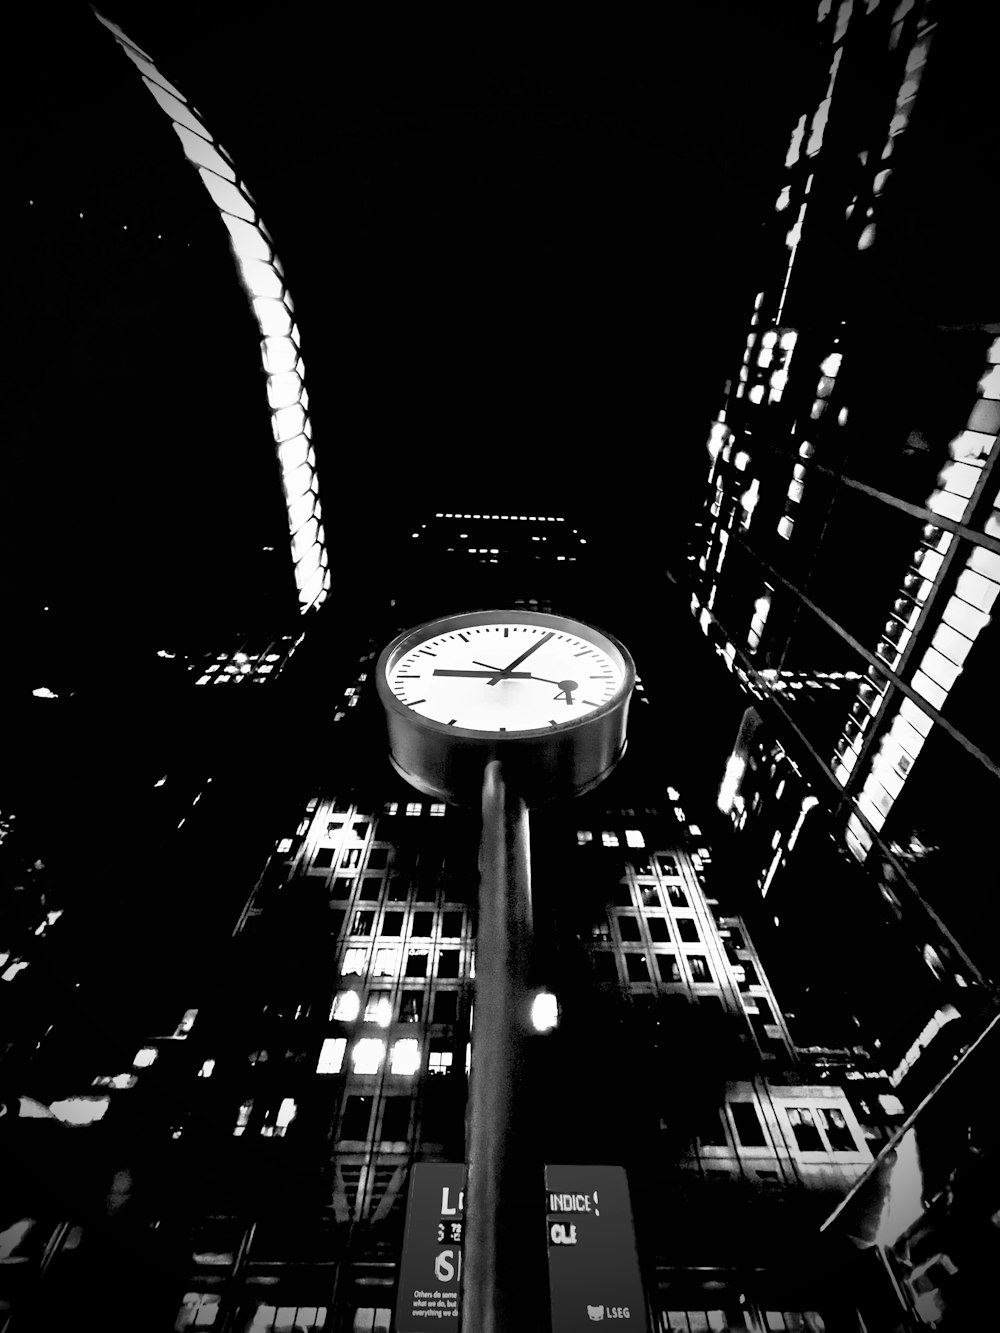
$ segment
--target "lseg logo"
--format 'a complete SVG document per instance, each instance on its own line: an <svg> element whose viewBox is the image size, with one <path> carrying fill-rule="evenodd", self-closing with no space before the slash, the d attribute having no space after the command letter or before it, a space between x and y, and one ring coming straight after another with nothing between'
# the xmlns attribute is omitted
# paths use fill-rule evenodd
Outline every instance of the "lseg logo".
<svg viewBox="0 0 1000 1333"><path fill-rule="evenodd" d="M604 1309L603 1305L592 1306L588 1304L587 1309L590 1320L597 1322L603 1320L604 1316Z"/></svg>

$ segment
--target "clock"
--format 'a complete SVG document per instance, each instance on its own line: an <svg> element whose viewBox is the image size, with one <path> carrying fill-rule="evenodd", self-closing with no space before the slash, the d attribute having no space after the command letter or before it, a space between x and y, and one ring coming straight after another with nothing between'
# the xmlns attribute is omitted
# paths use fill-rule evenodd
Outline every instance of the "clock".
<svg viewBox="0 0 1000 1333"><path fill-rule="evenodd" d="M523 791L535 800L587 790L611 770L624 752L627 709L635 679L634 663L623 645L606 632L564 616L519 609L472 612L440 618L405 631L383 650L376 671L376 686L386 711L392 761L401 774L422 791L462 803L462 794L481 787L484 764L493 758L502 758L509 772L516 771Z"/></svg>

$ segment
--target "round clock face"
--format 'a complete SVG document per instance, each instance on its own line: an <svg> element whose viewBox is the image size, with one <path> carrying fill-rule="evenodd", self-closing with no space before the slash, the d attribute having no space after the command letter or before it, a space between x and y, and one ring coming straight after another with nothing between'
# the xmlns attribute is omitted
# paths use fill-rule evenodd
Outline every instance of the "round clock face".
<svg viewBox="0 0 1000 1333"><path fill-rule="evenodd" d="M615 700L627 680L628 671L624 657L611 639L577 622L539 613L493 612L451 617L408 634L384 664L386 684L399 703L420 716L456 729L492 733L534 731L553 728L587 717Z"/></svg>

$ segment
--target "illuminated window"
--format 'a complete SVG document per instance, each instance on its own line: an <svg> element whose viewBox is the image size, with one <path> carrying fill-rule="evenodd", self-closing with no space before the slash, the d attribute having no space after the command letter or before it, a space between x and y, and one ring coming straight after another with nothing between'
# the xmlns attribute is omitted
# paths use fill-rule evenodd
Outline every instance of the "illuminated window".
<svg viewBox="0 0 1000 1333"><path fill-rule="evenodd" d="M450 1072L453 1061L453 1053L450 1051L431 1051L428 1060L428 1072L431 1074L446 1074Z"/></svg>
<svg viewBox="0 0 1000 1333"><path fill-rule="evenodd" d="M398 948L384 947L376 950L372 972L375 977L383 976L391 977L395 975L398 964Z"/></svg>
<svg viewBox="0 0 1000 1333"><path fill-rule="evenodd" d="M375 1023L384 1028L390 1025L392 1014L392 1007L391 992L387 990L373 990L369 993L364 1012L364 1021Z"/></svg>
<svg viewBox="0 0 1000 1333"><path fill-rule="evenodd" d="M341 974L345 976L350 975L363 975L367 952L366 948L350 948L345 951L341 969Z"/></svg>
<svg viewBox="0 0 1000 1333"><path fill-rule="evenodd" d="M388 1333L390 1326L390 1318L391 1310L387 1307L360 1307L355 1310L354 1321L351 1327L351 1333Z"/></svg>
<svg viewBox="0 0 1000 1333"><path fill-rule="evenodd" d="M602 845L605 847L616 847L620 846L618 836L613 832L606 831L602 833Z"/></svg>
<svg viewBox="0 0 1000 1333"><path fill-rule="evenodd" d="M418 802L411 802L406 804L406 816L420 816L422 808L422 803Z"/></svg>
<svg viewBox="0 0 1000 1333"><path fill-rule="evenodd" d="M625 829L626 846L641 848L645 846L643 834L639 830L631 829Z"/></svg>
<svg viewBox="0 0 1000 1333"><path fill-rule="evenodd" d="M356 1043L352 1052L352 1059L354 1072L359 1075L367 1075L376 1074L381 1066L385 1053L385 1042L377 1038L361 1038Z"/></svg>
<svg viewBox="0 0 1000 1333"><path fill-rule="evenodd" d="M207 1059L202 1064L198 1072L198 1077L207 1078L213 1074L216 1063L214 1059Z"/></svg>
<svg viewBox="0 0 1000 1333"><path fill-rule="evenodd" d="M236 1124L233 1131L234 1136L240 1136L244 1133L252 1111L253 1105L253 1099L251 1098L244 1102L239 1109Z"/></svg>
<svg viewBox="0 0 1000 1333"><path fill-rule="evenodd" d="M675 956L671 953L665 951L656 952L654 956L661 981L666 984L678 984L682 981L679 965Z"/></svg>
<svg viewBox="0 0 1000 1333"><path fill-rule="evenodd" d="M857 1145L842 1110L834 1108L816 1110L817 1116L821 1125L825 1131L832 1151L854 1153L858 1151Z"/></svg>
<svg viewBox="0 0 1000 1333"><path fill-rule="evenodd" d="M127 1090L137 1085L138 1079L135 1074L120 1074L112 1076L98 1076L93 1079L92 1086L104 1086L119 1090Z"/></svg>
<svg viewBox="0 0 1000 1333"><path fill-rule="evenodd" d="M222 1324L218 1320L221 1298L218 1294L188 1293L184 1296L174 1326L176 1333L181 1333L190 1328L206 1328Z"/></svg>
<svg viewBox="0 0 1000 1333"><path fill-rule="evenodd" d="M429 814L433 817L444 817L446 812L446 803L433 803L430 805Z"/></svg>
<svg viewBox="0 0 1000 1333"><path fill-rule="evenodd" d="M283 1098L278 1108L269 1111L261 1128L261 1137L284 1137L288 1127L295 1118L297 1111L297 1106L295 1100L291 1098Z"/></svg>
<svg viewBox="0 0 1000 1333"><path fill-rule="evenodd" d="M334 1000L330 1014L331 1020L349 1022L353 1021L357 1018L360 1007L360 998L358 992L354 990L347 990L339 993Z"/></svg>
<svg viewBox="0 0 1000 1333"><path fill-rule="evenodd" d="M531 1019L532 1025L537 1032L544 1033L552 1030L558 1025L559 1011L556 996L546 991L542 991L534 997L531 1009Z"/></svg>
<svg viewBox="0 0 1000 1333"><path fill-rule="evenodd" d="M423 992L419 990L405 990L402 994L400 1003L399 1020L405 1023L419 1023L422 1017L423 1007Z"/></svg>
<svg viewBox="0 0 1000 1333"><path fill-rule="evenodd" d="M592 832L588 831L577 831L577 837L578 845L581 846L586 844L592 842L593 838Z"/></svg>
<svg viewBox="0 0 1000 1333"><path fill-rule="evenodd" d="M712 983L712 977L706 960L703 956L695 955L687 955L687 961L691 972L692 980L695 984Z"/></svg>
<svg viewBox="0 0 1000 1333"><path fill-rule="evenodd" d="M808 1108L787 1106L785 1110L799 1150L804 1152L824 1151L824 1144L814 1119L813 1111Z"/></svg>
<svg viewBox="0 0 1000 1333"><path fill-rule="evenodd" d="M156 1048L152 1047L144 1047L139 1050L134 1057L133 1064L135 1068L142 1068L151 1066L158 1059L158 1052Z"/></svg>
<svg viewBox="0 0 1000 1333"><path fill-rule="evenodd" d="M390 1054L390 1070L393 1074L406 1076L415 1074L420 1066L420 1044L416 1039L404 1038L393 1043Z"/></svg>
<svg viewBox="0 0 1000 1333"><path fill-rule="evenodd" d="M253 1322L246 1326L246 1333L309 1333L327 1328L327 1307L285 1306L277 1306L262 1304L257 1307Z"/></svg>
<svg viewBox="0 0 1000 1333"><path fill-rule="evenodd" d="M369 936L373 933L374 927L374 917L375 915L373 911L359 911L355 913L351 929L351 934Z"/></svg>
<svg viewBox="0 0 1000 1333"><path fill-rule="evenodd" d="M384 804L384 814L388 816L395 816L398 811L398 802L392 801Z"/></svg>
<svg viewBox="0 0 1000 1333"><path fill-rule="evenodd" d="M326 1038L323 1042L317 1066L316 1072L322 1074L339 1074L342 1068L347 1045L346 1038L338 1037L336 1038Z"/></svg>

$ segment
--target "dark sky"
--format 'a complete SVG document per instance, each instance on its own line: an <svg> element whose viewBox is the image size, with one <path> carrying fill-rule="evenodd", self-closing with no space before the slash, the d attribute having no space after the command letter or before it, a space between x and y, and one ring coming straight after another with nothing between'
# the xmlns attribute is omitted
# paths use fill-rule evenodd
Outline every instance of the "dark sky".
<svg viewBox="0 0 1000 1333"><path fill-rule="evenodd" d="M811 28L801 4L675 5L664 15L541 24L532 19L427 17L301 5L141 3L105 7L186 93L238 164L277 242L301 326L328 533L334 558L363 574L377 567L383 536L424 508L503 506L576 515L663 559L682 553L704 474L704 442L752 302L752 260L795 108ZM161 113L110 38L83 7L24 17L9 120L21 232L13 281L27 352L18 377L5 540L25 613L42 597L103 624L126 612L135 625L232 612L237 620L283 581L261 550L282 521L253 325L232 268L225 234Z"/></svg>

